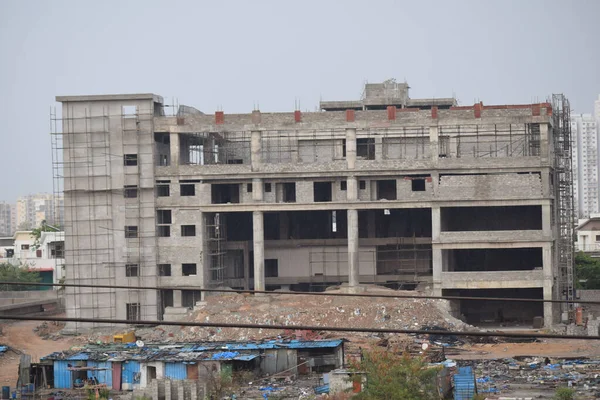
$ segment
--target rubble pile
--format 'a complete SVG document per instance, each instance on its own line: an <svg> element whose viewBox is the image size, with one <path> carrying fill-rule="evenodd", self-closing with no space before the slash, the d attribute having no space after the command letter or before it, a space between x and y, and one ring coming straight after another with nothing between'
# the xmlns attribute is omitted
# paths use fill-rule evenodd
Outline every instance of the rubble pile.
<svg viewBox="0 0 600 400"><path fill-rule="evenodd" d="M211 328L162 326L157 329L141 329L136 332L145 339L154 341L235 340L256 340L276 337L282 335L305 338L305 332L296 332L293 326L321 326L400 329L419 329L425 326L436 326L451 330L474 329L454 318L446 310L445 300L321 296L280 294L276 294L266 296L254 296L243 294L232 294L207 297L206 301L199 303L192 313L187 316L187 320L199 322L284 325L290 328L284 332L275 330L242 328ZM383 288L371 288L368 293L397 293L419 295L415 292L398 292ZM365 337L374 335L366 333L344 333L325 336ZM339 290L331 290L331 293L339 293Z"/></svg>
<svg viewBox="0 0 600 400"><path fill-rule="evenodd" d="M57 340L61 339L60 332L64 327L65 323L53 322L44 322L33 329L33 331L39 336L43 339Z"/></svg>
<svg viewBox="0 0 600 400"><path fill-rule="evenodd" d="M552 393L558 386L568 386L587 394L591 393L600 395L600 361L583 359L552 359L545 357L517 357L498 360L480 360L469 363L474 368L477 379L477 385L480 393L500 394L510 394L516 390L530 389L547 390Z"/></svg>

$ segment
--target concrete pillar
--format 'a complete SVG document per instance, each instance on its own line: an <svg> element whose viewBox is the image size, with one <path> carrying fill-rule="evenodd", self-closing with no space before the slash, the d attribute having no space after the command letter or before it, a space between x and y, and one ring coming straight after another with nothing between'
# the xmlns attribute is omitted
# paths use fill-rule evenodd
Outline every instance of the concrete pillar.
<svg viewBox="0 0 600 400"><path fill-rule="evenodd" d="M375 136L374 140L375 144L375 160L379 161L383 160L383 140L382 136L377 135L379 136Z"/></svg>
<svg viewBox="0 0 600 400"><path fill-rule="evenodd" d="M261 178L254 178L252 181L252 200L256 202L264 201L263 200L264 196L264 192L263 183Z"/></svg>
<svg viewBox="0 0 600 400"><path fill-rule="evenodd" d="M435 242L439 241L441 232L441 210L439 206L433 206L431 210L432 214L432 241Z"/></svg>
<svg viewBox="0 0 600 400"><path fill-rule="evenodd" d="M434 295L440 296L442 293L441 285L442 279L443 264L442 249L435 247L439 245L435 244L440 240L441 226L441 210L439 206L433 206L432 211L432 271L433 289Z"/></svg>
<svg viewBox="0 0 600 400"><path fill-rule="evenodd" d="M261 131L251 131L251 167L253 171L258 170L262 162L262 154Z"/></svg>
<svg viewBox="0 0 600 400"><path fill-rule="evenodd" d="M552 235L551 217L551 208L549 204L542 205L542 211L542 227L543 235L549 237L553 236Z"/></svg>
<svg viewBox="0 0 600 400"><path fill-rule="evenodd" d="M540 155L542 163L546 163L548 161L549 153L549 125L546 123L540 123Z"/></svg>
<svg viewBox="0 0 600 400"><path fill-rule="evenodd" d="M432 185L433 193L434 197L438 195L439 189L439 178L440 180L439 172L432 172L431 175L432 181Z"/></svg>
<svg viewBox="0 0 600 400"><path fill-rule="evenodd" d="M439 157L438 132L438 126L431 126L429 130L430 146L430 154L431 160L436 164Z"/></svg>
<svg viewBox="0 0 600 400"><path fill-rule="evenodd" d="M182 307L182 291L180 290L173 290L173 306L176 307Z"/></svg>
<svg viewBox="0 0 600 400"><path fill-rule="evenodd" d="M358 197L358 179L354 176L348 177L346 190L347 200L350 201L357 201Z"/></svg>
<svg viewBox="0 0 600 400"><path fill-rule="evenodd" d="M550 182L550 178L551 170L548 168L543 168L541 172L542 193L544 197L549 197L553 194ZM576 174L576 170L575 168L575 172Z"/></svg>
<svg viewBox="0 0 600 400"><path fill-rule="evenodd" d="M243 255L244 259L244 290L249 290L250 288L250 259L249 261L250 253L248 243L247 241L246 243L244 243Z"/></svg>
<svg viewBox="0 0 600 400"><path fill-rule="evenodd" d="M356 155L356 128L346 128L346 157L348 169L355 169Z"/></svg>
<svg viewBox="0 0 600 400"><path fill-rule="evenodd" d="M548 243L543 246L542 252L543 260L543 300L553 300L553 283L552 252L551 244ZM551 327L553 323L553 311L554 305L551 303L544 303L544 323L545 327Z"/></svg>
<svg viewBox="0 0 600 400"><path fill-rule="evenodd" d="M359 285L359 272L360 274L359 265L359 242L358 219L358 211L355 209L348 209L347 212L348 240L348 263L349 285L350 288L357 288Z"/></svg>
<svg viewBox="0 0 600 400"><path fill-rule="evenodd" d="M253 238L254 260L254 290L265 291L264 263L264 217L262 211L253 211Z"/></svg>
<svg viewBox="0 0 600 400"><path fill-rule="evenodd" d="M205 213L203 212L199 212L200 214L198 219L199 223L197 228L197 232L201 237L201 248L199 249L200 255L200 265L201 271L198 275L200 276L202 280L200 284L201 288L206 288L210 279L210 259L208 246L209 244L208 240L208 236L206 227L207 223L206 219L212 214ZM201 294L201 301L205 301L206 292L202 291Z"/></svg>
<svg viewBox="0 0 600 400"><path fill-rule="evenodd" d="M433 291L433 295L438 296L442 296L442 290L441 286L442 280L443 262L442 249L438 248L437 245L433 244L432 249L432 271Z"/></svg>
<svg viewBox="0 0 600 400"><path fill-rule="evenodd" d="M175 166L179 165L180 163L180 148L179 133L177 132L170 132L170 165Z"/></svg>

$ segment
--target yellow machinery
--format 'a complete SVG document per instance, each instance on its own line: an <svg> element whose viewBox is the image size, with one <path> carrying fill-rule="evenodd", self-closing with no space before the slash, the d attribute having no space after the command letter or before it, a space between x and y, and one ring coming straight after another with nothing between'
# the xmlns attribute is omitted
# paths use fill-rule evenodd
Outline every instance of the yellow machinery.
<svg viewBox="0 0 600 400"><path fill-rule="evenodd" d="M113 339L115 343L128 343L135 342L136 340L135 333L134 331L130 331L125 333L121 334L114 335L114 339Z"/></svg>

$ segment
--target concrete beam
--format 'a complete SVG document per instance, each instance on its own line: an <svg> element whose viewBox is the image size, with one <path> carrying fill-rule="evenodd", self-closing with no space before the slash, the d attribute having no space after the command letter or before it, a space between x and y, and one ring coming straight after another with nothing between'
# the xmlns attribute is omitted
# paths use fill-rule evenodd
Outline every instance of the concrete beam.
<svg viewBox="0 0 600 400"><path fill-rule="evenodd" d="M360 201L350 204L346 201L312 203L251 203L245 204L241 203L235 204L206 204L194 206L182 206L181 209L187 208L197 210L199 209L204 212L246 212L258 210L263 211L299 211L322 210L336 210L350 208L359 210L374 209L395 209L418 208L430 208L435 206L444 207L485 207L539 205L549 204L550 200L545 199L517 200L465 200L461 201L443 200L436 200L432 198L432 201L410 199L404 200L403 199L392 201ZM163 202L166 206L167 202Z"/></svg>

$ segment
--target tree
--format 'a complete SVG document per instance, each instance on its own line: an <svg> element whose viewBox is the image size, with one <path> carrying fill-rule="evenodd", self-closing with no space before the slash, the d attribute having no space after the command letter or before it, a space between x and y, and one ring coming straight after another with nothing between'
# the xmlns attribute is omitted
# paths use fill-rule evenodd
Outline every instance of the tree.
<svg viewBox="0 0 600 400"><path fill-rule="evenodd" d="M581 289L600 289L600 260L591 257L583 252L578 252L575 257L575 274L577 281L577 287Z"/></svg>
<svg viewBox="0 0 600 400"><path fill-rule="evenodd" d="M386 399L405 399L422 400L439 399L435 378L438 372L439 368L430 368L422 358L412 357L407 353L400 355L393 351L377 349L364 353L362 360L351 367L353 371L366 373L367 382L361 393L357 395L357 399L371 400Z"/></svg>
<svg viewBox="0 0 600 400"><path fill-rule="evenodd" d="M559 400L573 400L575 395L575 390L571 388L565 387L561 387L556 390L554 397L554 399Z"/></svg>
<svg viewBox="0 0 600 400"><path fill-rule="evenodd" d="M18 265L18 266L7 263L0 263L0 281L13 282L21 282L25 284L23 286L19 285L12 286L12 285L0 286L0 290L7 291L12 291L35 290L37 286L28 286L27 283L37 283L41 281L41 279L38 273L33 271L29 271L28 267L24 265Z"/></svg>
<svg viewBox="0 0 600 400"><path fill-rule="evenodd" d="M34 249L37 249L40 245L40 241L42 232L55 232L59 230L58 228L48 225L47 224L45 220L44 219L41 223L40 227L32 229L31 231L31 235L35 238L33 246Z"/></svg>

